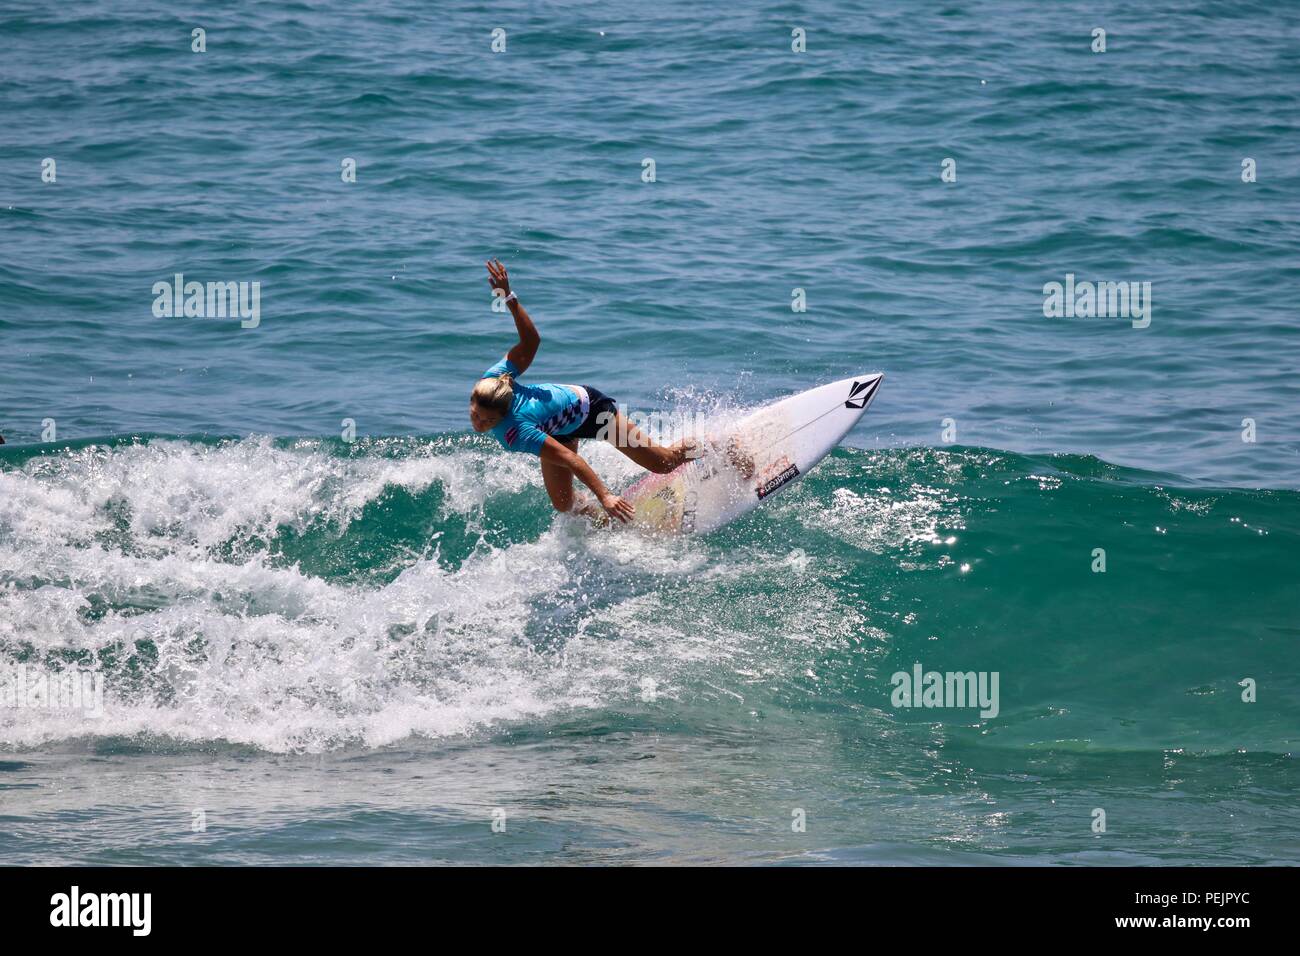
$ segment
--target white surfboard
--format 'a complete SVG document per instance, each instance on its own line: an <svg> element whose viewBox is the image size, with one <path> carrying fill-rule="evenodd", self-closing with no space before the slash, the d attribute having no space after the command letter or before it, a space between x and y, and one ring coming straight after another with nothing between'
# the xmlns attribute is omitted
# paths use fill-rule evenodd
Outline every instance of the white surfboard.
<svg viewBox="0 0 1300 956"><path fill-rule="evenodd" d="M632 485L622 496L637 509L632 525L644 531L701 535L731 522L797 481L834 449L864 413L876 394L884 374L872 373L813 388L760 409L731 427L719 430L718 437L725 441L734 435L741 452L753 459L753 475L744 476L720 449L689 462L665 475L651 474Z"/></svg>

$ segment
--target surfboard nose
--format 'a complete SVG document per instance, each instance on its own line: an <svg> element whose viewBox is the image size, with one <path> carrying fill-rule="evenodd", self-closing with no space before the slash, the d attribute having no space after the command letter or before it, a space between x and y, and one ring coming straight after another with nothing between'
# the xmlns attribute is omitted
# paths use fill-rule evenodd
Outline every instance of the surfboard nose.
<svg viewBox="0 0 1300 956"><path fill-rule="evenodd" d="M852 381L849 394L844 403L845 408L862 410L867 406L874 396L884 378L884 373L870 373Z"/></svg>

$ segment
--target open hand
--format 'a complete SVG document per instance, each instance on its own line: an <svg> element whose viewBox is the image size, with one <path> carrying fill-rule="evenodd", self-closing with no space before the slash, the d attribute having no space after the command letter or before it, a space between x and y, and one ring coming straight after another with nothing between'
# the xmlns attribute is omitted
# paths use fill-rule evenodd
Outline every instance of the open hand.
<svg viewBox="0 0 1300 956"><path fill-rule="evenodd" d="M510 294L510 288L507 270L499 260L490 260L486 262L490 284L493 290L499 290L502 297Z"/></svg>
<svg viewBox="0 0 1300 956"><path fill-rule="evenodd" d="M601 505L609 515L625 523L631 521L635 516L635 510L631 504L619 496L612 494L607 494L601 500Z"/></svg>

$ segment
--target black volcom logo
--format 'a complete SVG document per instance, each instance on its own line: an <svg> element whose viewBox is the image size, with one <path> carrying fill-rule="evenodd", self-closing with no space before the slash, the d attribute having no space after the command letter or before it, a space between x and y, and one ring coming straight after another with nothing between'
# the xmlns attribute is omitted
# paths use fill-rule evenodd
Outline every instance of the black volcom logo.
<svg viewBox="0 0 1300 956"><path fill-rule="evenodd" d="M874 393L875 389L879 382L878 378L865 382L859 382L855 380L851 388L849 398L844 403L846 408L857 409L863 409Z"/></svg>

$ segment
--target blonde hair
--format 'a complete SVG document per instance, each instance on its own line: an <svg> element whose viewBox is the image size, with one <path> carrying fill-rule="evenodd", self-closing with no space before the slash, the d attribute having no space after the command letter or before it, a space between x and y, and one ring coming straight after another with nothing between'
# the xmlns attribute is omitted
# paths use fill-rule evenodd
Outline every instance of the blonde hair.
<svg viewBox="0 0 1300 956"><path fill-rule="evenodd" d="M471 400L483 408L498 412L502 415L509 414L513 401L513 376L509 373L504 373L498 376L480 379L472 389Z"/></svg>

